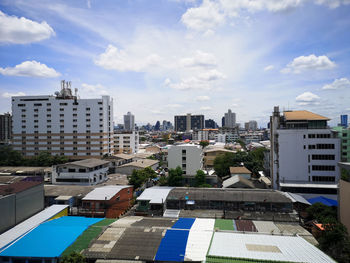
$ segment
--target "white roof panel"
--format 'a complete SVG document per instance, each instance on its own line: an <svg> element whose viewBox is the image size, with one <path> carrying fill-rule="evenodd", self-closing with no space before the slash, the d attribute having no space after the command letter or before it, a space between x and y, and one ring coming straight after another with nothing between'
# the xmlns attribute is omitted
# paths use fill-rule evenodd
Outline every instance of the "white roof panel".
<svg viewBox="0 0 350 263"><path fill-rule="evenodd" d="M155 186L150 188L145 189L141 195L137 198L137 201L149 201L150 204L160 204L164 203L169 193L173 188L174 187L165 187L159 186Z"/></svg>
<svg viewBox="0 0 350 263"><path fill-rule="evenodd" d="M68 207L68 205L53 205L38 213L7 231L0 235L0 251L8 244L13 242L14 241L18 238L25 234L39 225L43 222L49 219Z"/></svg>
<svg viewBox="0 0 350 263"><path fill-rule="evenodd" d="M114 196L120 191L123 189L130 187L132 187L128 185L107 185L109 186L105 186L96 188L87 194L82 200L109 200Z"/></svg>
<svg viewBox="0 0 350 263"><path fill-rule="evenodd" d="M253 222L255 226L258 231L258 232L262 233L275 234L280 234L281 231L279 229L272 221L253 221Z"/></svg>
<svg viewBox="0 0 350 263"><path fill-rule="evenodd" d="M305 198L300 195L288 192L282 192L283 194L289 198L290 198L293 203L298 202L303 203L309 205L311 205Z"/></svg>
<svg viewBox="0 0 350 263"><path fill-rule="evenodd" d="M208 255L213 256L254 259L275 261L298 262L323 263L328 262L334 263L335 261L314 246L309 243L299 236L284 236L255 234L248 234L220 232L215 232Z"/></svg>

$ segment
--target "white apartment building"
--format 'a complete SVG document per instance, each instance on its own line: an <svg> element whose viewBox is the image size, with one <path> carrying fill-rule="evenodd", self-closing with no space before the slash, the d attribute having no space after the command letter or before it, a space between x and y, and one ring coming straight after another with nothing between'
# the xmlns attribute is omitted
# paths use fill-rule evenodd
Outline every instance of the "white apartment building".
<svg viewBox="0 0 350 263"><path fill-rule="evenodd" d="M124 117L124 130L127 131L133 131L135 128L135 118L133 114L130 113L132 112L127 112L126 116L125 114Z"/></svg>
<svg viewBox="0 0 350 263"><path fill-rule="evenodd" d="M340 160L340 141L327 125L328 118L322 116L308 111L289 111L280 116L278 107L275 107L273 115L271 118L271 155L270 166L273 185L274 189L305 194L327 194L332 195L337 193L337 185L340 174L339 169L337 164Z"/></svg>
<svg viewBox="0 0 350 263"><path fill-rule="evenodd" d="M92 158L58 165L53 166L52 173L52 184L87 185L94 185L105 182L108 178L107 177L109 166L110 161L106 161Z"/></svg>
<svg viewBox="0 0 350 263"><path fill-rule="evenodd" d="M182 168L184 175L195 175L197 171L203 168L203 153L202 149L199 145L187 144L181 145L173 145L168 148L168 169L175 169L179 166Z"/></svg>
<svg viewBox="0 0 350 263"><path fill-rule="evenodd" d="M211 140L215 140L215 137L218 132L218 129L201 129L203 130L194 131L193 134L193 140L203 141L204 140L206 141Z"/></svg>
<svg viewBox="0 0 350 263"><path fill-rule="evenodd" d="M61 81L61 91L55 93L55 96L50 95L44 96L18 96L12 97L13 131L13 149L20 151L25 156L31 156L38 155L40 151L47 151L54 155L64 155L72 159L79 159L95 157L100 157L113 154L114 145L113 140L113 101L108 95L98 99L79 99L76 95L72 95L71 86L71 82Z"/></svg>
<svg viewBox="0 0 350 263"><path fill-rule="evenodd" d="M137 153L139 149L139 132L134 130L135 131L129 132L115 132L114 135L114 152L117 153Z"/></svg>
<svg viewBox="0 0 350 263"><path fill-rule="evenodd" d="M240 136L236 133L223 133L225 134L220 133L219 134L215 134L215 140L216 142L229 143L235 142L236 140L240 139Z"/></svg>

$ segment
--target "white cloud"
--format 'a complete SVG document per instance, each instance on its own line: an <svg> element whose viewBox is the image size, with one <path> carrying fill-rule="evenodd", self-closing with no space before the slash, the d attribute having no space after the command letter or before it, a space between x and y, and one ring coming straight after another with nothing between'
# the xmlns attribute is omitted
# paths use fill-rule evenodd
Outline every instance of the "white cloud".
<svg viewBox="0 0 350 263"><path fill-rule="evenodd" d="M196 101L209 101L210 99L210 97L205 95L201 96L197 96L196 99L195 97Z"/></svg>
<svg viewBox="0 0 350 263"><path fill-rule="evenodd" d="M120 50L116 47L112 45L108 45L104 53L100 54L98 58L94 61L96 65L100 66L106 69L112 70L123 71L121 72L132 71L141 72L148 71L150 67L158 66L161 61L161 57L156 54L151 54L144 56L139 56L135 54L131 54L124 50Z"/></svg>
<svg viewBox="0 0 350 263"><path fill-rule="evenodd" d="M179 104L168 104L164 107L171 108L179 108L184 106L180 104Z"/></svg>
<svg viewBox="0 0 350 263"><path fill-rule="evenodd" d="M193 57L185 58L184 58L180 60L180 64L186 67L215 67L217 64L215 57L213 54L203 52L197 49Z"/></svg>
<svg viewBox="0 0 350 263"><path fill-rule="evenodd" d="M269 65L265 67L264 66L264 71L269 71L274 69L274 66L273 65Z"/></svg>
<svg viewBox="0 0 350 263"><path fill-rule="evenodd" d="M226 78L226 76L222 73L215 69L207 71L205 71L198 76L201 80L208 81L212 81Z"/></svg>
<svg viewBox="0 0 350 263"><path fill-rule="evenodd" d="M13 93L6 92L2 94L2 97L6 98L10 98L14 96L23 96L27 95L23 92L21 92Z"/></svg>
<svg viewBox="0 0 350 263"><path fill-rule="evenodd" d="M314 105L319 103L320 97L317 95L310 92L305 92L296 97L296 101L299 105L303 106L310 105L314 104Z"/></svg>
<svg viewBox="0 0 350 263"><path fill-rule="evenodd" d="M211 87L207 82L200 79L196 77L190 77L188 78L182 79L181 81L177 83L173 83L169 84L169 87L173 89L180 90L207 90L211 89Z"/></svg>
<svg viewBox="0 0 350 263"><path fill-rule="evenodd" d="M204 32L208 30L212 29L224 23L225 19L225 15L220 11L220 7L219 3L212 1L204 0L200 6L187 9L187 10L182 16L181 20L188 28Z"/></svg>
<svg viewBox="0 0 350 263"><path fill-rule="evenodd" d="M80 92L78 93L83 97L89 97L93 96L93 97L105 95L109 95L107 90L103 85L99 84L95 85L92 85L84 83L80 86L82 86L82 88Z"/></svg>
<svg viewBox="0 0 350 263"><path fill-rule="evenodd" d="M339 89L350 88L350 81L346 78L341 78L339 79L335 79L333 83L324 85L322 88L322 90L334 90Z"/></svg>
<svg viewBox="0 0 350 263"><path fill-rule="evenodd" d="M9 76L18 76L33 77L52 78L60 76L61 74L56 71L52 68L50 68L44 64L41 63L33 60L34 61L27 61L23 62L20 64L13 67L0 68L0 74L1 74Z"/></svg>
<svg viewBox="0 0 350 263"><path fill-rule="evenodd" d="M348 5L350 4L350 0L317 0L315 1L317 4L321 4L329 6L331 8L336 8L340 6L341 5Z"/></svg>
<svg viewBox="0 0 350 263"><path fill-rule="evenodd" d="M311 70L328 70L333 68L337 65L326 56L325 55L321 56L317 56L313 54L312 54L308 56L300 56L298 57L293 59L293 61L288 64L285 68L280 71L283 73L292 73L297 74L305 72Z"/></svg>
<svg viewBox="0 0 350 263"><path fill-rule="evenodd" d="M44 21L40 23L31 20L23 17L19 18L15 16L10 16L0 11L0 42L7 43L20 44L24 44L41 41L50 37L55 34L54 30Z"/></svg>
<svg viewBox="0 0 350 263"><path fill-rule="evenodd" d="M212 107L208 106L204 106L200 108L200 110L205 111L213 110L212 109Z"/></svg>

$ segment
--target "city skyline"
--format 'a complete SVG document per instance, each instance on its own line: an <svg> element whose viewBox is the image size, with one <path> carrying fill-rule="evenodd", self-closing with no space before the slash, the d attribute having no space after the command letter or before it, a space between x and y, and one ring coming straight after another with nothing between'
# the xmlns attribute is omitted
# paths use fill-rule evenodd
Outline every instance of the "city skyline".
<svg viewBox="0 0 350 263"><path fill-rule="evenodd" d="M0 92L1 112L10 111L11 95L50 95L59 89L59 81L63 79L72 80L72 88L78 88L78 94L82 99L105 95L113 96L115 109L114 118L115 123L122 123L125 112L131 111L139 123L154 123L158 120L173 120L174 116L189 113L200 114L221 124L221 116L229 109L236 113L238 124L255 119L259 126L265 127L274 105L293 110L304 109L332 118L331 126L340 122L339 114L349 114L350 84L349 68L350 62L348 33L350 28L350 2L345 0L285 1L234 1L157 1L122 2L117 4L105 1L77 1L69 5L62 1L49 2L41 1L1 1L0 12ZM30 31L22 31L27 26L32 27Z"/></svg>

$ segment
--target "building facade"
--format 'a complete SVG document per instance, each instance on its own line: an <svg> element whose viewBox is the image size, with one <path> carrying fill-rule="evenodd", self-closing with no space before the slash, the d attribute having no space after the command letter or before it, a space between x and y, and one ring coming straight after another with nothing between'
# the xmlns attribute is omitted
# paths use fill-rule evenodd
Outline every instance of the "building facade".
<svg viewBox="0 0 350 263"><path fill-rule="evenodd" d="M4 143L6 144L10 142L12 135L12 117L10 113L0 114L0 143Z"/></svg>
<svg viewBox="0 0 350 263"><path fill-rule="evenodd" d="M332 129L337 132L339 137L341 141L341 161L344 162L350 162L350 128L346 128L341 126L339 126Z"/></svg>
<svg viewBox="0 0 350 263"><path fill-rule="evenodd" d="M13 131L13 149L19 151L25 156L31 156L38 155L41 151L45 151L49 152L53 155L64 155L72 159L79 159L95 157L100 157L113 154L114 145L113 140L113 100L108 96L103 96L99 99L79 99L75 94L73 97L69 82L61 81L61 91L55 93L55 96L20 96L12 97Z"/></svg>
<svg viewBox="0 0 350 263"><path fill-rule="evenodd" d="M124 130L127 131L133 131L135 128L135 119L133 114L130 113L132 112L128 112L125 116L124 114Z"/></svg>
<svg viewBox="0 0 350 263"><path fill-rule="evenodd" d="M134 130L135 131L129 132L115 132L114 135L114 152L117 153L137 153L139 149L139 132Z"/></svg>
<svg viewBox="0 0 350 263"><path fill-rule="evenodd" d="M186 115L178 115L174 117L175 129L175 131L179 131L183 132L193 130L199 130L204 128L204 115L191 115L190 113Z"/></svg>
<svg viewBox="0 0 350 263"><path fill-rule="evenodd" d="M236 114L231 111L231 109L229 109L227 113L224 114L224 127L233 128L236 126Z"/></svg>
<svg viewBox="0 0 350 263"><path fill-rule="evenodd" d="M211 119L207 119L209 120L205 120L205 128L209 129L208 128L214 129L218 128L218 127L217 123L213 120Z"/></svg>
<svg viewBox="0 0 350 263"><path fill-rule="evenodd" d="M248 130L254 131L257 130L257 122L253 120L250 121L245 123L245 130L249 131Z"/></svg>
<svg viewBox="0 0 350 263"><path fill-rule="evenodd" d="M309 194L336 194L339 177L339 169L337 165L340 159L340 142L336 135L326 124L329 119L320 115L306 111L289 111L280 116L279 107L275 107L271 121L271 146L270 173L272 177L273 188L285 191Z"/></svg>
<svg viewBox="0 0 350 263"><path fill-rule="evenodd" d="M201 147L197 145L189 144L182 145L173 145L169 147L168 152L168 169L176 169L179 165L183 171L184 175L195 175L197 171L203 169L203 152Z"/></svg>

